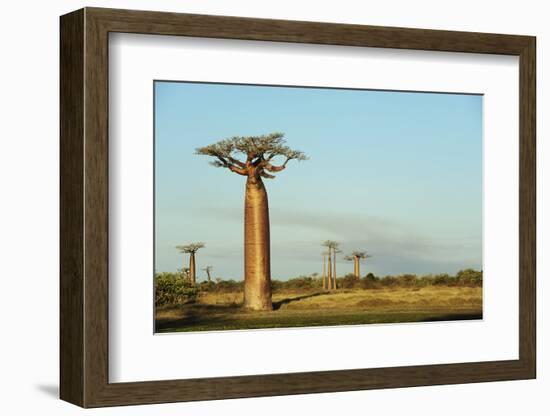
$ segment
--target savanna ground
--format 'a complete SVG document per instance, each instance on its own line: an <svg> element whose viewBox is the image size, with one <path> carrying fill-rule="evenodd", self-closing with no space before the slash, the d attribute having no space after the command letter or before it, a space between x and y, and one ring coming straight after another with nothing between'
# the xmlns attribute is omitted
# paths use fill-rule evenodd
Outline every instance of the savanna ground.
<svg viewBox="0 0 550 416"><path fill-rule="evenodd" d="M156 332L181 332L265 328L300 327L409 322L417 322L482 319L482 289L481 285L429 285L405 287L386 287L379 285L374 288L343 288L331 291L325 291L321 288L273 289L273 311L260 312L241 309L243 297L242 291L219 292L215 291L199 291L193 301L181 303L169 303L156 306Z"/></svg>

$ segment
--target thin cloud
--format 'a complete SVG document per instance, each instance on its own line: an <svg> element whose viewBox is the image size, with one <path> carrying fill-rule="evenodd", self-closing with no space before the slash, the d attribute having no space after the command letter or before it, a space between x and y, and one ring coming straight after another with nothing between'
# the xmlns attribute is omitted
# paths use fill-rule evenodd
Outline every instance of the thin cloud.
<svg viewBox="0 0 550 416"><path fill-rule="evenodd" d="M273 267L277 267L277 258L304 265L304 269L321 260L321 244L324 239L333 239L339 241L344 255L356 249L367 250L374 256L368 260L368 266L384 274L395 273L434 273L455 270L467 267L481 267L481 236L450 236L445 240L431 238L412 226L387 219L367 215L363 216L335 214L320 215L302 211L278 208L271 210L272 252ZM242 211L233 208L211 207L206 209L218 219L242 222ZM217 256L226 258L242 255L242 250L236 249L234 245L219 244ZM311 238L312 233L321 238Z"/></svg>

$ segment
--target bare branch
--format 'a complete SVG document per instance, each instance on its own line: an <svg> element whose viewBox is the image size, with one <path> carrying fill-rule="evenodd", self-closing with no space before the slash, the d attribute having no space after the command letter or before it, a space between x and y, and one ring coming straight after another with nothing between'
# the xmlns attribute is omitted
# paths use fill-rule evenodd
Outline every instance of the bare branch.
<svg viewBox="0 0 550 416"><path fill-rule="evenodd" d="M265 164L265 159L261 155L259 156L255 156L256 158L255 160L251 160L251 164L256 167L261 165L263 167Z"/></svg>
<svg viewBox="0 0 550 416"><path fill-rule="evenodd" d="M227 168L232 171L241 175L247 175L247 172L242 162L238 162L238 166L236 166L233 164L228 162L224 157L217 155L216 154L217 161L213 161L209 163L216 167L223 167Z"/></svg>
<svg viewBox="0 0 550 416"><path fill-rule="evenodd" d="M232 163L228 162L225 157L218 155L214 155L218 160L210 162L211 165L217 167L222 167L227 168L232 171L241 175L247 176L247 172L243 163L233 158L228 156L227 158L232 161ZM235 165L233 161L237 163Z"/></svg>
<svg viewBox="0 0 550 416"><path fill-rule="evenodd" d="M219 155L216 155L217 159L218 159L218 163L224 167L229 167L229 164L225 158Z"/></svg>
<svg viewBox="0 0 550 416"><path fill-rule="evenodd" d="M242 168L244 168L246 164L230 156L227 156L227 159L232 163Z"/></svg>
<svg viewBox="0 0 550 416"><path fill-rule="evenodd" d="M279 166L275 166L270 164L271 163L267 163L264 165L265 169L266 169L272 172L277 172L281 171L285 169L288 162L291 159L287 157L287 158L283 164Z"/></svg>

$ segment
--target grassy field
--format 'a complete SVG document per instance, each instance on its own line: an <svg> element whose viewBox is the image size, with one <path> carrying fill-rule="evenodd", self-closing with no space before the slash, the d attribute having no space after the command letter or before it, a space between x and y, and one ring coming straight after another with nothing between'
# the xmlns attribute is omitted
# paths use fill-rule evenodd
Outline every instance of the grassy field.
<svg viewBox="0 0 550 416"><path fill-rule="evenodd" d="M242 292L226 293L206 292L201 294L196 302L183 305L173 305L156 308L156 332L177 332L290 327L344 325L380 323L417 322L478 319L482 319L482 287L473 287L428 286L421 288L400 288L339 290L330 292L308 290L300 291L281 291L273 294L274 311L262 312L245 311L241 308Z"/></svg>

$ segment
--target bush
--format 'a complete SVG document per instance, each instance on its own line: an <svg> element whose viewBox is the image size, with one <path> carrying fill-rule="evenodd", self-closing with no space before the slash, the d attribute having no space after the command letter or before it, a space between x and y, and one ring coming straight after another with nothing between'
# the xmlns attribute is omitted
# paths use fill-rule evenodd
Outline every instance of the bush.
<svg viewBox="0 0 550 416"><path fill-rule="evenodd" d="M344 278L340 279L337 279L339 284L338 287L340 288L349 289L360 288L363 286L361 280L356 278L357 277L353 274L347 274Z"/></svg>
<svg viewBox="0 0 550 416"><path fill-rule="evenodd" d="M242 281L237 281L230 279L232 280L219 280L212 289L215 291L220 292L225 292L223 293L242 291L244 288L244 282Z"/></svg>
<svg viewBox="0 0 550 416"><path fill-rule="evenodd" d="M375 282L379 280L380 279L373 274L374 273L369 272L364 278L365 281Z"/></svg>
<svg viewBox="0 0 550 416"><path fill-rule="evenodd" d="M397 277L398 281L397 285L403 287L413 287L417 286L418 282L418 277L414 274L405 274Z"/></svg>
<svg viewBox="0 0 550 416"><path fill-rule="evenodd" d="M155 305L158 306L170 304L181 304L193 302L195 301L198 295L198 289L191 284L188 280L184 279L181 274L173 273L160 273L155 276Z"/></svg>
<svg viewBox="0 0 550 416"><path fill-rule="evenodd" d="M203 281L198 283L198 287L199 291L204 292L216 291L216 283L211 281Z"/></svg>
<svg viewBox="0 0 550 416"><path fill-rule="evenodd" d="M456 281L457 285L466 286L481 286L483 279L482 275L482 271L477 271L473 269L465 269L459 271L456 276Z"/></svg>
<svg viewBox="0 0 550 416"><path fill-rule="evenodd" d="M299 276L299 277L287 280L287 281L272 280L272 290L293 290L314 289L318 289L322 288L322 278L319 278L311 276Z"/></svg>
<svg viewBox="0 0 550 416"><path fill-rule="evenodd" d="M284 287L284 282L277 280L272 280L271 282L271 286L272 292L279 291Z"/></svg>
<svg viewBox="0 0 550 416"><path fill-rule="evenodd" d="M414 274L406 274L395 276L386 276L381 279L376 280L377 278L373 276L369 279L365 278L365 285L372 287L407 287L411 288L415 287L438 286L469 286L471 287L482 286L483 281L482 276L482 271L477 271L473 269L466 269L458 272L456 276L452 276L446 273L418 276Z"/></svg>
<svg viewBox="0 0 550 416"><path fill-rule="evenodd" d="M398 277L392 276L385 276L380 280L380 284L383 286L388 287L394 287L399 285L399 281Z"/></svg>
<svg viewBox="0 0 550 416"><path fill-rule="evenodd" d="M452 286L456 284L455 278L445 273L442 274L438 274L431 276L431 275L427 277L426 276L427 282L431 282L432 285L445 285Z"/></svg>
<svg viewBox="0 0 550 416"><path fill-rule="evenodd" d="M372 273L368 273L365 277L361 279L360 284L360 288L365 289L380 289L382 286L380 282L380 279L377 277Z"/></svg>

